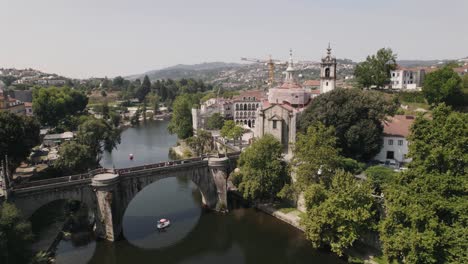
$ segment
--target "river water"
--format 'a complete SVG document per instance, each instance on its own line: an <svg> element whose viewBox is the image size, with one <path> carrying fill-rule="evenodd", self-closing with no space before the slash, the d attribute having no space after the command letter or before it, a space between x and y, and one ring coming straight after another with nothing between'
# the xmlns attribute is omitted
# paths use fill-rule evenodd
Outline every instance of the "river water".
<svg viewBox="0 0 468 264"><path fill-rule="evenodd" d="M290 226L268 215L250 208L241 208L232 210L227 214L205 211L201 206L201 196L196 186L187 177L163 179L146 187L132 200L125 213L123 224L123 232L124 238L114 243L103 241L96 241L90 233L74 234L70 240L60 242L56 254L56 263L76 264L81 263L109 264L170 263L224 263L339 263L343 262L331 253L314 250L301 232ZM102 166L117 168L147 164L168 160L168 149L176 144L177 138L167 132L168 121L154 121L132 128L126 129L122 134L122 142L111 154L105 153L102 162ZM157 219L165 217L171 219L172 225L166 232L158 232L155 227ZM130 152L135 156L134 160L129 159Z"/></svg>

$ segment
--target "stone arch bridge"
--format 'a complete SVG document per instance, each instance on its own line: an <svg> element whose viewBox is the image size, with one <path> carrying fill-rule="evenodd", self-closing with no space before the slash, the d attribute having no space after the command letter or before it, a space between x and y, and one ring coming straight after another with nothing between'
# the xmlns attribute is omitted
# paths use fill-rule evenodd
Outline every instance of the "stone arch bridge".
<svg viewBox="0 0 468 264"><path fill-rule="evenodd" d="M128 205L138 192L151 183L165 178L181 176L187 176L199 187L204 205L212 209L219 209L227 206L227 177L235 167L236 161L240 153L236 152L222 158L216 157L202 157L183 160L171 161L142 166L120 169L98 169L85 174L82 174L29 182L12 187L8 193L8 201L14 203L23 213L25 217L29 217L41 207L55 200L66 199L76 200L85 203L95 216L96 224L96 234L103 239L114 241L118 239L122 230L123 216Z"/></svg>

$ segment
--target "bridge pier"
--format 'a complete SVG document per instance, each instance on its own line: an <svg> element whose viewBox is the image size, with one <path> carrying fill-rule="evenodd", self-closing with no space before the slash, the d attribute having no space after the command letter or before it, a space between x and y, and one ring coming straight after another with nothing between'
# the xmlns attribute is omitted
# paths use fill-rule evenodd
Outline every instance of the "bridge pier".
<svg viewBox="0 0 468 264"><path fill-rule="evenodd" d="M119 185L120 177L116 174L107 173L105 174L100 174L93 177L92 182L93 191L95 192L97 205L96 207L95 220L96 228L95 232L98 237L111 241L116 241L120 234L122 227L123 210L120 205L120 194Z"/></svg>
<svg viewBox="0 0 468 264"><path fill-rule="evenodd" d="M220 158L208 158L208 165L215 184L218 198L215 210L222 211L227 210L228 206L227 197L227 179L229 175L230 171L230 161L227 157Z"/></svg>

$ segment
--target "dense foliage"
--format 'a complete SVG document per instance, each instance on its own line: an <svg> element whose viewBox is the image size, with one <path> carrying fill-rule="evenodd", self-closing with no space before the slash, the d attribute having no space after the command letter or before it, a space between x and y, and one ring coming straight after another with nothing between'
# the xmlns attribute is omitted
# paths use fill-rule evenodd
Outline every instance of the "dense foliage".
<svg viewBox="0 0 468 264"><path fill-rule="evenodd" d="M29 263L29 261L32 256L31 245L33 241L33 236L30 224L22 218L18 209L13 205L6 202L0 203L0 263L11 264L18 264Z"/></svg>
<svg viewBox="0 0 468 264"><path fill-rule="evenodd" d="M195 152L197 156L199 156L203 154L212 149L213 145L213 142L211 133L207 131L201 129L197 130L197 131L195 136L189 137L186 141L189 147L191 147Z"/></svg>
<svg viewBox="0 0 468 264"><path fill-rule="evenodd" d="M151 90L151 83L147 75L145 75L144 79L140 87L136 90L135 95L136 98L141 102L145 99L147 95Z"/></svg>
<svg viewBox="0 0 468 264"><path fill-rule="evenodd" d="M65 119L70 116L76 115L84 111L88 102L88 99L86 95L76 90L66 87L61 88L55 87L50 87L48 88L37 88L33 90L33 111L43 126L44 125L55 127L60 121Z"/></svg>
<svg viewBox="0 0 468 264"><path fill-rule="evenodd" d="M222 128L224 124L224 118L221 114L217 113L215 113L209 117L206 125L207 129L212 130L218 130Z"/></svg>
<svg viewBox="0 0 468 264"><path fill-rule="evenodd" d="M194 105L198 103L201 97L201 94L182 94L176 98L173 104L173 111L171 120L169 124L168 129L170 133L175 134L181 139L185 139L193 135L192 120L192 115L191 110Z"/></svg>
<svg viewBox="0 0 468 264"><path fill-rule="evenodd" d="M352 174L339 170L332 178L330 185L328 187L321 183L314 183L309 185L305 192L305 196L307 212L305 218L303 218L302 223L305 227L305 233L308 239L312 242L312 247L317 248L326 245L331 246L331 250L341 256L346 248L351 247L356 240L361 237L363 233L367 232L373 228L375 224L374 213L374 201L371 195L371 187L367 182L356 180Z"/></svg>
<svg viewBox="0 0 468 264"><path fill-rule="evenodd" d="M364 91L357 89L337 89L328 93L319 96L313 100L310 106L301 116L299 120L299 131L305 132L310 125L318 121L323 123L326 126L333 126L335 129L335 135L338 139L338 146L342 151L343 155L357 160L364 161L371 159L379 152L382 144L382 137L383 129L382 122L386 116L393 115L398 107L395 101L388 99L379 92L369 91Z"/></svg>
<svg viewBox="0 0 468 264"><path fill-rule="evenodd" d="M445 105L434 108L432 120L419 115L412 128L410 150L409 155L413 160L408 170L398 175L392 183L384 187L386 216L380 227L380 234L385 256L389 259L407 263L468 263L468 255L466 250L468 245L468 183L468 114L455 112Z"/></svg>
<svg viewBox="0 0 468 264"><path fill-rule="evenodd" d="M360 63L356 66L354 74L356 78L357 82L360 87L368 88L374 86L378 88L382 88L389 83L391 70L395 70L397 66L396 61L396 54L393 54L392 50L383 48L383 49L378 50L376 54L371 56L367 56L366 61Z"/></svg>
<svg viewBox="0 0 468 264"><path fill-rule="evenodd" d="M225 121L223 127L221 128L220 135L225 138L230 139L235 141L241 137L243 136L244 130L242 127L236 125L234 121L230 120L226 120L228 121Z"/></svg>
<svg viewBox="0 0 468 264"><path fill-rule="evenodd" d="M445 103L452 106L460 104L462 101L463 96L462 91L462 80L460 76L449 66L444 67L426 75L422 89L422 91L427 100L429 104L434 104Z"/></svg>
<svg viewBox="0 0 468 264"><path fill-rule="evenodd" d="M112 151L120 141L120 129L114 126L109 122L103 119L98 119L91 117L87 117L79 126L75 141L65 143L59 150L59 159L55 162L55 166L65 172L70 173L80 173L97 167L104 151Z"/></svg>
<svg viewBox="0 0 468 264"><path fill-rule="evenodd" d="M241 171L233 175L233 182L238 186L238 190L242 193L243 197L247 199L274 199L278 193L283 187L288 182L289 178L287 174L286 165L281 161L282 147L281 143L273 136L268 133L261 138L255 141L251 146L241 153L238 163L239 170Z"/></svg>
<svg viewBox="0 0 468 264"><path fill-rule="evenodd" d="M315 183L324 182L329 183L331 178L335 173L341 162L339 151L336 147L337 138L335 136L335 131L333 127L325 127L322 123L318 122L308 127L308 128L306 133L298 133L294 151L294 156L292 162L292 167L298 184L303 189L309 185Z"/></svg>
<svg viewBox="0 0 468 264"><path fill-rule="evenodd" d="M39 132L40 134L40 126L36 119L29 117L21 116L7 112L0 112L0 157L3 161L5 155L8 155L9 163L9 168L13 171L21 162L27 158L30 153L32 148L40 143Z"/></svg>

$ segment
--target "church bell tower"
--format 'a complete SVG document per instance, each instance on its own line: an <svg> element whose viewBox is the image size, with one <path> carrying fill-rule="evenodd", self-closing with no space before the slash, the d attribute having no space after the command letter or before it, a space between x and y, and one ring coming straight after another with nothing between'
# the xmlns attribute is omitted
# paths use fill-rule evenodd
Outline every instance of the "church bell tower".
<svg viewBox="0 0 468 264"><path fill-rule="evenodd" d="M331 55L331 48L329 43L327 50L327 53L325 57L322 58L321 66L320 79L320 92L321 94L334 90L336 86L336 58Z"/></svg>

